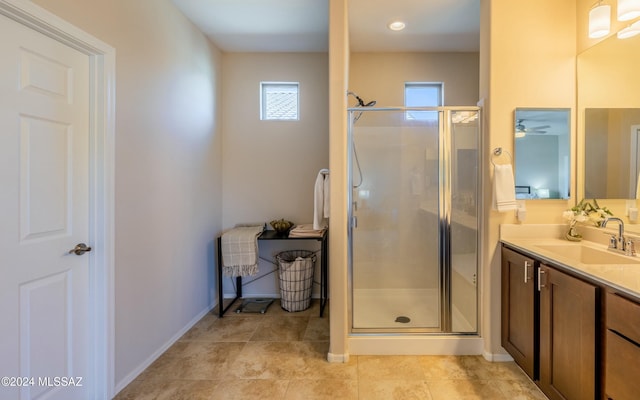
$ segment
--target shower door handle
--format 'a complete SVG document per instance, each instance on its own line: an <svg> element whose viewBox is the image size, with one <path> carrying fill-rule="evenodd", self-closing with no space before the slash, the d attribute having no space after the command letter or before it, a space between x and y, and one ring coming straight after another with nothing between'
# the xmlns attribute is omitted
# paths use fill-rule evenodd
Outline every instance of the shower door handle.
<svg viewBox="0 0 640 400"><path fill-rule="evenodd" d="M357 228L357 218L358 217L354 216L352 218L352 228Z"/></svg>

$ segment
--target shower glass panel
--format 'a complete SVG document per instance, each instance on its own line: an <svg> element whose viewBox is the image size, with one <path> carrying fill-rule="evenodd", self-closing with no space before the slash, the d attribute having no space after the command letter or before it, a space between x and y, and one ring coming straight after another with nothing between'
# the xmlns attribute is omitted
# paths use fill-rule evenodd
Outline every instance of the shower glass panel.
<svg viewBox="0 0 640 400"><path fill-rule="evenodd" d="M477 107L459 108L438 107L414 109L402 108L349 108L350 170L350 276L352 333L391 332L397 333L432 332L476 333L477 328L477 305L476 282L478 238L477 198L479 125ZM420 118L409 119L407 111L421 111Z"/></svg>

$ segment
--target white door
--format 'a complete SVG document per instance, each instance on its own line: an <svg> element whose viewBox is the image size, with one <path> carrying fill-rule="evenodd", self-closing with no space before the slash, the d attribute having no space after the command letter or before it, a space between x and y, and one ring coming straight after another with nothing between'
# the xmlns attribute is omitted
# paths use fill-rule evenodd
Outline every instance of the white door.
<svg viewBox="0 0 640 400"><path fill-rule="evenodd" d="M81 242L91 246L89 234L89 66L88 56L0 15L0 330L0 399L87 399L91 383L88 375L91 359L89 282L93 252L78 255L68 252Z"/></svg>

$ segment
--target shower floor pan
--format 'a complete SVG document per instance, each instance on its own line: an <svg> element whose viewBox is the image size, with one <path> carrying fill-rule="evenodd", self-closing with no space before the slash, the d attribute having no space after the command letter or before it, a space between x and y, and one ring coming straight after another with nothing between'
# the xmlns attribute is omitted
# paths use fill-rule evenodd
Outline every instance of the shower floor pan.
<svg viewBox="0 0 640 400"><path fill-rule="evenodd" d="M353 293L353 329L395 329L402 328L435 329L440 328L439 304L438 289L355 289Z"/></svg>

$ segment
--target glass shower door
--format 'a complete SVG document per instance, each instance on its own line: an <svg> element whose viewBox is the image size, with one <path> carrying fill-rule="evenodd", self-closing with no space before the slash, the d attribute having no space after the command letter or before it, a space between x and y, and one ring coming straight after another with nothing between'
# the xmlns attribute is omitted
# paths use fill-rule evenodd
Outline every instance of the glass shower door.
<svg viewBox="0 0 640 400"><path fill-rule="evenodd" d="M448 270L450 274L449 285L450 323L448 331L460 333L475 333L477 329L477 276L479 232L478 215L479 148L479 130L478 111L450 111L448 134L450 145L450 186L449 227L450 231L448 236L450 261Z"/></svg>
<svg viewBox="0 0 640 400"><path fill-rule="evenodd" d="M464 110L445 108L408 114L405 109L367 109L350 111L351 122L349 131L351 147L350 168L351 203L349 236L350 240L352 329L353 333L414 332L476 333L477 329L477 274L478 240L479 125L477 109Z"/></svg>
<svg viewBox="0 0 640 400"><path fill-rule="evenodd" d="M392 331L398 329L441 331L440 261L439 256L440 236L438 207L440 195L439 178L439 113L430 113L425 120L407 120L402 109L351 114L359 120L352 127L352 214L353 222L351 230L352 268L352 327L354 331Z"/></svg>

